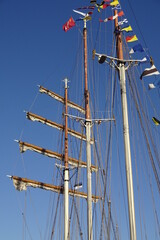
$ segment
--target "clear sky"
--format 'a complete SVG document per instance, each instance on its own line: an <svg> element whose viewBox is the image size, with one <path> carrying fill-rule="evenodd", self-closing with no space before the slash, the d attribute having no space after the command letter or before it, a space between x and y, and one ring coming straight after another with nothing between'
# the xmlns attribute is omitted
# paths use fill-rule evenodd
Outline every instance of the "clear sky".
<svg viewBox="0 0 160 240"><path fill-rule="evenodd" d="M0 198L0 239L8 240L13 239L18 240L22 239L22 218L20 214L19 198L15 192L11 182L6 176L8 174L18 173L17 167L19 159L18 146L13 139L19 139L23 130L25 131L26 122L23 110L29 110L37 94L38 90L37 85L42 84L47 82L51 89L60 93L62 85L61 80L70 75L74 64L74 60L71 55L75 53L74 48L76 44L73 32L64 33L62 29L63 24L68 20L70 16L75 16L71 9L90 4L87 0L69 0L65 1L41 0L0 0L0 80L1 84L0 105L1 114L0 123L0 131L1 135L0 142L1 157L0 164L0 187L1 191ZM121 0L122 7L133 26L135 25L133 13L130 7L130 3L136 16L141 32L137 28L135 31L138 37L142 38L141 33L150 52L155 62L156 67L160 72L160 35L159 18L160 0L140 0L142 1L134 0ZM41 165L34 165L34 170L38 171ZM39 105L38 108L43 107L45 111L45 106ZM55 141L50 136L52 143ZM32 136L27 139L31 140ZM51 113L55 114L55 110Z"/></svg>

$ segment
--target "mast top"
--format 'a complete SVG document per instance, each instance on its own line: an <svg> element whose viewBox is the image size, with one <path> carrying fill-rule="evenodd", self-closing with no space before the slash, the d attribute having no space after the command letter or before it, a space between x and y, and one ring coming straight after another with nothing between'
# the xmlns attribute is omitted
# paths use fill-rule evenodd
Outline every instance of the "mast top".
<svg viewBox="0 0 160 240"><path fill-rule="evenodd" d="M68 88L68 82L69 82L68 78L66 78L63 80L65 84L65 89Z"/></svg>
<svg viewBox="0 0 160 240"><path fill-rule="evenodd" d="M116 46L117 54L117 58L122 59L123 59L123 55L122 42L122 37L121 32L117 32L116 37ZM116 30L119 26L118 25L118 18L119 17L115 18L115 28ZM117 15L117 9L114 10L114 15ZM115 1L117 0L113 0Z"/></svg>

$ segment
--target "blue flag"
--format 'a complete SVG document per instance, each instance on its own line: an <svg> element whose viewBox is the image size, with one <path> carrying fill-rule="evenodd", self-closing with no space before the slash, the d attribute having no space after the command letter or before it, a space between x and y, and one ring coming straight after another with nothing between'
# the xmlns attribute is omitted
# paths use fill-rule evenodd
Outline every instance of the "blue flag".
<svg viewBox="0 0 160 240"><path fill-rule="evenodd" d="M131 54L137 51L142 52L144 52L144 50L142 46L140 45L142 44L138 44L136 45L131 49L129 53Z"/></svg>

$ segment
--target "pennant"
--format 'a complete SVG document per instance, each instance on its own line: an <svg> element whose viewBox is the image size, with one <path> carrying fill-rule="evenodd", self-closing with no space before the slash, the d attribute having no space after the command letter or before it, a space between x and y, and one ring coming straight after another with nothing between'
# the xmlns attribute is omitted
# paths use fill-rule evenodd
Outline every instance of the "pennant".
<svg viewBox="0 0 160 240"><path fill-rule="evenodd" d="M75 22L73 18L71 16L70 18L63 26L63 30L66 32L71 28L74 26L75 26Z"/></svg>
<svg viewBox="0 0 160 240"><path fill-rule="evenodd" d="M93 12L84 13L80 11L74 10L73 11L83 16L83 18L78 19L75 21L83 20L87 20L85 21L91 20L91 16L89 16L93 14Z"/></svg>
<svg viewBox="0 0 160 240"><path fill-rule="evenodd" d="M119 26L125 24L123 23L128 23L128 21L129 20L125 19L119 22L118 23Z"/></svg>
<svg viewBox="0 0 160 240"><path fill-rule="evenodd" d="M108 18L104 19L105 20L99 19L100 22L105 22L116 19L118 16L123 16L124 14L124 12L122 11L117 14Z"/></svg>
<svg viewBox="0 0 160 240"><path fill-rule="evenodd" d="M152 65L151 68L146 68L141 75L140 77L141 81L144 76L158 75L160 74L158 70L156 69L155 65Z"/></svg>
<svg viewBox="0 0 160 240"><path fill-rule="evenodd" d="M147 56L143 58L138 64L140 65L140 64L149 62L150 60L149 56Z"/></svg>
<svg viewBox="0 0 160 240"><path fill-rule="evenodd" d="M127 36L126 38L126 42L133 42L138 40L137 36L135 35L133 36Z"/></svg>
<svg viewBox="0 0 160 240"><path fill-rule="evenodd" d="M129 54L131 54L138 51L139 52L144 52L144 50L141 44L139 44L135 45L130 51Z"/></svg>
<svg viewBox="0 0 160 240"><path fill-rule="evenodd" d="M156 125L158 126L160 123L160 122L157 118L153 117L152 116L152 120L155 124Z"/></svg>
<svg viewBox="0 0 160 240"><path fill-rule="evenodd" d="M151 83L148 85L149 89L150 90L156 88L156 86L152 83Z"/></svg>
<svg viewBox="0 0 160 240"><path fill-rule="evenodd" d="M110 6L116 6L120 3L118 1L114 1L110 3Z"/></svg>
<svg viewBox="0 0 160 240"><path fill-rule="evenodd" d="M125 31L128 32L133 31L131 26L127 26L129 27L122 28L121 31Z"/></svg>
<svg viewBox="0 0 160 240"><path fill-rule="evenodd" d="M140 77L141 81L144 76L158 75L160 74L160 72L156 69L155 65L152 65L151 68L146 68L141 75Z"/></svg>

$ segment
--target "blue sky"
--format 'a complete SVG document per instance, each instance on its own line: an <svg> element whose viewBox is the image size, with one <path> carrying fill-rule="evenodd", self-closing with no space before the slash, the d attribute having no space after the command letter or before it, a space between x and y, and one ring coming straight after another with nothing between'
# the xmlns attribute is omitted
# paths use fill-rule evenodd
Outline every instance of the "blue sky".
<svg viewBox="0 0 160 240"><path fill-rule="evenodd" d="M61 89L63 85L61 80L66 76L70 76L74 65L76 42L77 39L74 33L74 29L65 34L61 28L71 15L77 17L72 11L72 9L89 4L89 1L82 0L77 1L69 0L65 1L37 0L0 0L0 78L1 84L0 105L1 113L0 126L1 132L0 147L1 151L0 170L0 186L1 190L0 205L0 239L8 240L12 238L17 240L22 239L22 219L20 216L19 198L15 192L11 182L6 177L6 175L19 172L19 158L18 147L14 140L20 138L23 131L30 141L32 138L30 132L26 132L28 128L23 110L29 110L36 97L38 90L37 84L47 85L53 90L59 93L63 93ZM144 44L141 34L142 33L146 44L155 62L156 67L160 72L160 47L159 14L160 4L159 0L139 0L130 1L130 3L134 12L141 31L137 28L135 30L136 34L141 40L143 46ZM132 26L137 26L128 1L121 0L121 4L123 9ZM56 106L50 102L52 109L51 115L55 115L58 111L55 111ZM44 166L34 164L32 171L37 171ZM54 137L49 135L50 146L55 142ZM46 112L46 105L41 105L42 101L37 107L38 110L43 107ZM52 164L49 162L47 175L51 170ZM40 134L37 129L40 138L44 133L44 128ZM154 99L154 94L150 94ZM31 171L27 168L27 172ZM17 211L17 205L19 206Z"/></svg>

